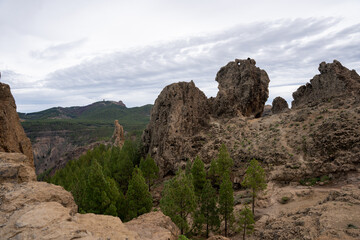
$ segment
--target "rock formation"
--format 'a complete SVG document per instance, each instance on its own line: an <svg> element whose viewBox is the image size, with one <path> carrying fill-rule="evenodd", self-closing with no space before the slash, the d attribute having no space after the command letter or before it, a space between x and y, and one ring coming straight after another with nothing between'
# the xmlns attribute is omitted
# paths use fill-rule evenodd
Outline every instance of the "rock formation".
<svg viewBox="0 0 360 240"><path fill-rule="evenodd" d="M304 106L313 106L323 102L336 101L340 98L345 98L349 99L349 96L353 96L359 99L360 93L360 77L355 70L351 71L345 67L343 67L341 63L335 60L334 59L333 63L326 63L324 62L320 63L319 68L320 74L316 75L309 83L298 88L293 94L294 101L292 103L292 108L298 108Z"/></svg>
<svg viewBox="0 0 360 240"><path fill-rule="evenodd" d="M0 152L14 152L21 153L25 154L32 165L33 165L33 154L31 145L30 141L27 137L20 123L18 113L17 115L15 101L10 91L10 87L6 84L0 83L0 146Z"/></svg>
<svg viewBox="0 0 360 240"><path fill-rule="evenodd" d="M289 109L287 101L281 97L277 97L273 100L272 105L271 112L274 114L280 113L284 111Z"/></svg>
<svg viewBox="0 0 360 240"><path fill-rule="evenodd" d="M228 63L228 64L220 69L216 76L216 80L219 84L218 88L219 90L217 95L213 103L213 113L217 116L230 116L232 117L241 115L246 116L251 116L260 117L264 109L265 103L268 97L268 92L269 78L266 72L255 66L255 60L249 58L246 60L236 60Z"/></svg>
<svg viewBox="0 0 360 240"><path fill-rule="evenodd" d="M210 117L209 112L209 105L205 94L196 87L193 81L188 83L184 82L175 83L165 87L156 100L151 112L150 122L143 134L143 140L145 152L157 156L156 161L161 170L163 175L175 173L180 163L185 162L188 156L192 156L193 153L190 139L194 137L199 132L209 126Z"/></svg>
<svg viewBox="0 0 360 240"><path fill-rule="evenodd" d="M115 127L114 132L112 138L114 142L114 146L120 147L121 148L124 144L125 140L123 127L119 124L118 120L115 120L114 123Z"/></svg>
<svg viewBox="0 0 360 240"><path fill-rule="evenodd" d="M4 150L9 151L13 151L18 150L7 143L7 137L14 144L22 145L24 140L16 135L22 130L18 120L11 111L15 111L15 105L14 101L8 101L7 99L13 100L12 96L7 85L1 85L4 95L1 93L1 120L3 124L1 129L5 134L0 135L1 148L0 157L0 239L7 239L117 239L121 240L126 239L153 239L176 240L180 230L171 222L170 218L165 216L160 212L154 212L141 216L141 218L129 222L125 225L119 218L110 216L90 214L77 214L77 207L71 194L59 186L42 182L35 182L35 172L33 163L25 154L3 152ZM7 132L8 128L15 131L13 135ZM145 219L150 220L145 222L140 219Z"/></svg>

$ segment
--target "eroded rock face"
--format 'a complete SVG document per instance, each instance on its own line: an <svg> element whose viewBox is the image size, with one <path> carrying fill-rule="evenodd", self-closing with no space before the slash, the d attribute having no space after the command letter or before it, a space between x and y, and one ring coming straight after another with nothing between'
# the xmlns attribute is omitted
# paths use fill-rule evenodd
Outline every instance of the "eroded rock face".
<svg viewBox="0 0 360 240"><path fill-rule="evenodd" d="M360 92L360 77L355 70L351 71L345 67L339 62L335 59L332 63L326 63L324 62L320 63L319 68L320 74L316 75L309 83L298 88L293 94L294 101L292 103L292 108L297 108L309 106L314 106L318 104L323 102L336 101L340 98L348 98L352 96L359 98Z"/></svg>
<svg viewBox="0 0 360 240"><path fill-rule="evenodd" d="M16 111L16 106L15 101L11 93L9 85L0 83L0 152L12 152L21 153L25 154L30 162L30 166L33 166L33 156L31 144L30 140L27 137L20 123L19 117Z"/></svg>
<svg viewBox="0 0 360 240"><path fill-rule="evenodd" d="M272 105L271 112L274 114L280 113L289 109L288 106L288 104L286 100L281 97L277 97L273 100Z"/></svg>
<svg viewBox="0 0 360 240"><path fill-rule="evenodd" d="M123 127L119 124L118 120L115 120L114 123L115 127L114 132L112 138L114 141L114 146L120 147L121 148L124 144L125 140Z"/></svg>
<svg viewBox="0 0 360 240"><path fill-rule="evenodd" d="M163 175L176 172L178 166L182 161L186 161L186 157L192 154L191 147L192 149L190 138L192 138L200 131L206 129L209 125L210 118L209 109L209 105L205 94L196 87L193 81L189 82L181 82L172 84L164 88L156 100L151 112L150 122L143 134L143 140L145 153L149 153L154 156L157 163L161 170Z"/></svg>
<svg viewBox="0 0 360 240"><path fill-rule="evenodd" d="M219 90L217 96L213 102L213 114L218 117L221 116L251 116L260 117L264 109L265 103L268 97L268 91L269 77L265 71L255 66L255 60L249 58L246 60L236 60L228 63L228 64L220 69L216 77L216 81L219 83L218 88Z"/></svg>

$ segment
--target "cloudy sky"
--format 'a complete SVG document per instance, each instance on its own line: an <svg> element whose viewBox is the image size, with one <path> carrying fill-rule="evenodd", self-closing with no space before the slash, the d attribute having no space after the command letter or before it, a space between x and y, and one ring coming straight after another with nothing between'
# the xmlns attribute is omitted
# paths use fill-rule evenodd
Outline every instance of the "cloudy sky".
<svg viewBox="0 0 360 240"><path fill-rule="evenodd" d="M145 0L141 1L103 0L0 0L0 70L2 74L2 81L10 85L18 107L18 111L25 112L37 111L56 106L64 106L84 105L104 99L111 100L121 100L129 107L153 103L163 87L173 82L194 80L195 84L209 96L216 96L217 90L216 74L220 67L235 59L254 58L260 68L266 70L270 78L270 94L268 104L277 96L282 96L290 103L292 99L291 93L318 73L318 64L323 61L330 62L335 58L347 67L360 73L360 1L355 0L297 1L287 0L281 1L203 0Z"/></svg>

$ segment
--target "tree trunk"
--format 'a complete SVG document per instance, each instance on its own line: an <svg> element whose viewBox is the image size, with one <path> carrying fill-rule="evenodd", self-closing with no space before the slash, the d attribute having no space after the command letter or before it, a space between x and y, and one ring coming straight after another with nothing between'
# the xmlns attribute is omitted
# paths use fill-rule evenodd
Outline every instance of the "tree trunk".
<svg viewBox="0 0 360 240"><path fill-rule="evenodd" d="M255 196L255 190L253 187L252 201L252 210L253 216L255 216L254 212L254 208Z"/></svg>
<svg viewBox="0 0 360 240"><path fill-rule="evenodd" d="M244 227L243 236L243 240L245 240L246 234L246 223L244 223L243 229Z"/></svg>
<svg viewBox="0 0 360 240"><path fill-rule="evenodd" d="M225 237L227 237L227 216L225 213Z"/></svg>
<svg viewBox="0 0 360 240"><path fill-rule="evenodd" d="M206 231L206 238L210 237L208 236L209 234L209 225L208 220L207 218Z"/></svg>

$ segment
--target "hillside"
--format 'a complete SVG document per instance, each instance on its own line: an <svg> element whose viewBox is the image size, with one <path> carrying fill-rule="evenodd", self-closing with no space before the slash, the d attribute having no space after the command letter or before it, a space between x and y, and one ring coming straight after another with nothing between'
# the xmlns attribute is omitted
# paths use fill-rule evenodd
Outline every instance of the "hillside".
<svg viewBox="0 0 360 240"><path fill-rule="evenodd" d="M106 101L101 101L86 106L78 107L69 107L67 108L57 107L38 112L25 114L19 113L22 125L33 146L34 160L37 174L64 166L67 161L73 158L78 157L81 153L94 146L99 142L109 140L113 134L114 128L114 120L118 120L126 132L139 136L149 121L150 112L152 105L146 105L141 107L127 108L122 102Z"/></svg>

